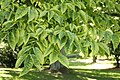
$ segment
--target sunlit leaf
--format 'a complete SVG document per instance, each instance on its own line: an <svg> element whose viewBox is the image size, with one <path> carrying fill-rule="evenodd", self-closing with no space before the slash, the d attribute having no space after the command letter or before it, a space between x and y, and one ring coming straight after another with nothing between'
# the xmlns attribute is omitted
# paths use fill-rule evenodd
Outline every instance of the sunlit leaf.
<svg viewBox="0 0 120 80"><path fill-rule="evenodd" d="M15 20L19 19L26 15L28 11L28 8L23 6L22 6L18 8L15 14Z"/></svg>

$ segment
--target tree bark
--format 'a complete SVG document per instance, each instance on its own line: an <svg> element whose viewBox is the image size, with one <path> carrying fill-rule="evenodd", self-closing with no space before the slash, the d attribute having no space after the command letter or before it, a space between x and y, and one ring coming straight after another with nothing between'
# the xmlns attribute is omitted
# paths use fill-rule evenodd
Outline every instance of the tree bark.
<svg viewBox="0 0 120 80"><path fill-rule="evenodd" d="M93 63L96 63L97 58L98 57L94 55L93 58Z"/></svg>
<svg viewBox="0 0 120 80"><path fill-rule="evenodd" d="M116 68L119 68L119 56L117 55L115 55L116 63Z"/></svg>

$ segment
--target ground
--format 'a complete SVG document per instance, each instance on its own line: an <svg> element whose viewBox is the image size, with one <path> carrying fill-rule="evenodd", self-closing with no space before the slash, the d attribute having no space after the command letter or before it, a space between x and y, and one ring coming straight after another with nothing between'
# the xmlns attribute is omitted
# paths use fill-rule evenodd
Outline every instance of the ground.
<svg viewBox="0 0 120 80"><path fill-rule="evenodd" d="M66 74L62 74L59 72L55 73L51 73L49 70L45 70L41 72L40 72L37 70L32 70L26 75L22 77L18 77L21 70L22 69L18 69L4 68L0 68L0 80L120 80L120 69L118 68L114 68L114 64L113 66L114 61L104 60L98 60L97 63L90 63L93 61L90 59L73 59L71 60L70 61L70 65L69 69L70 69L68 73Z"/></svg>

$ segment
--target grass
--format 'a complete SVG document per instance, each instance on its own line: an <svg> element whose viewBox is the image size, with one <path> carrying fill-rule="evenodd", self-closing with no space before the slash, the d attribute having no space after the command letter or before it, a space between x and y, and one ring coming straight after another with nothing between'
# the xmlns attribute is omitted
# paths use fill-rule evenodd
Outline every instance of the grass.
<svg viewBox="0 0 120 80"><path fill-rule="evenodd" d="M0 72L0 80L120 80L120 69L105 69L107 68L103 69L104 68L100 69L89 69L88 66L94 65L90 63L85 63L84 61L80 60L77 61L77 59L75 63L75 61L71 61L70 64L70 69L68 73L66 74L61 74L60 72L56 73L50 73L49 70L47 70L40 72L36 70L33 70L31 71L26 75L22 77L18 77L21 70L22 69L14 69L4 68L2 69L1 67ZM103 63L107 65L111 63L106 62L108 63ZM94 66L98 64L97 63L96 62ZM77 66L77 68L73 68L76 66ZM101 63L99 62L98 62L99 65ZM79 66L84 66L84 68L82 67ZM103 64L102 62L101 65Z"/></svg>

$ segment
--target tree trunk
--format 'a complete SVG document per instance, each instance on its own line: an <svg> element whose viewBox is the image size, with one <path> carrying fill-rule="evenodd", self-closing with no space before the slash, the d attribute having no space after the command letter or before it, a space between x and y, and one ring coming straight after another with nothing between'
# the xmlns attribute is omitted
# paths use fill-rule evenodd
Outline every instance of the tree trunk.
<svg viewBox="0 0 120 80"><path fill-rule="evenodd" d="M93 63L96 63L97 58L98 57L94 55L93 58Z"/></svg>
<svg viewBox="0 0 120 80"><path fill-rule="evenodd" d="M50 68L51 72L58 72L58 71L62 73L67 73L68 71L68 69L58 61L57 61L51 65ZM64 55L66 55L63 47L60 52Z"/></svg>
<svg viewBox="0 0 120 80"><path fill-rule="evenodd" d="M116 68L119 68L119 56L117 55L115 55L116 63Z"/></svg>

